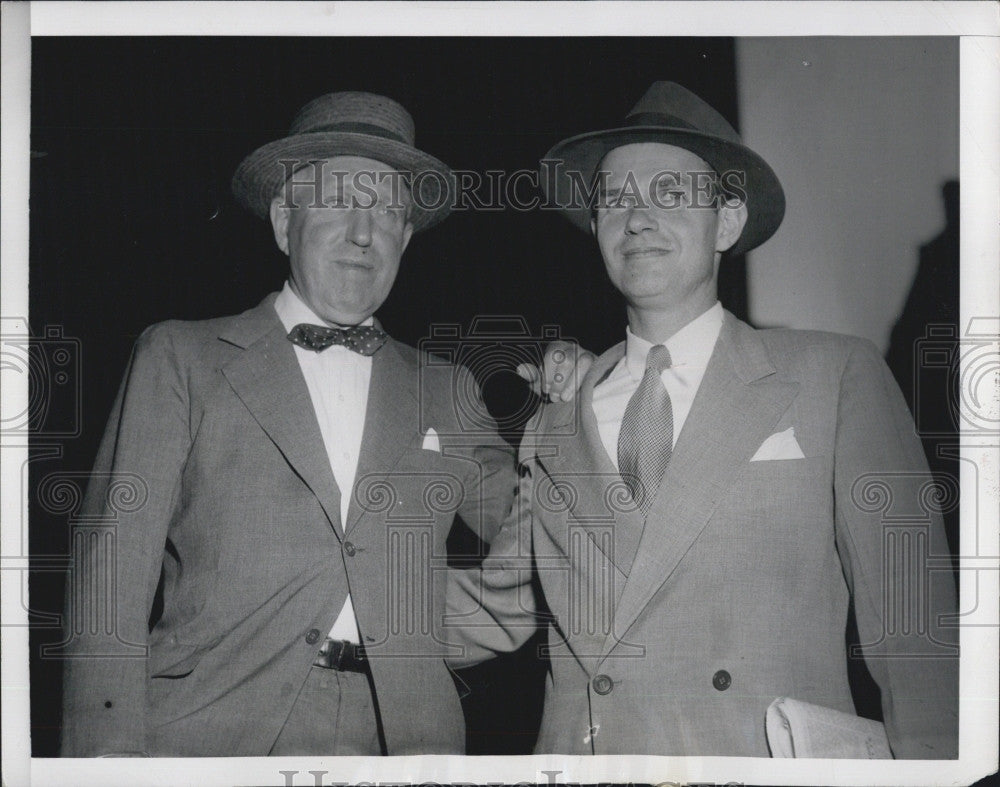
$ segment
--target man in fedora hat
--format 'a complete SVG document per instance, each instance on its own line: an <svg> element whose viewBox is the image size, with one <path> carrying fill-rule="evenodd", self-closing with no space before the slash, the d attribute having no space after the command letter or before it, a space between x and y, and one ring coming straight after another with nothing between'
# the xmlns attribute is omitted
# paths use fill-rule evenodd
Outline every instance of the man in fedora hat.
<svg viewBox="0 0 1000 787"><path fill-rule="evenodd" d="M352 92L323 95L300 110L288 136L257 149L238 168L231 184L238 202L272 223L276 243L291 261L285 287L242 315L206 321L158 323L139 337L99 452L82 518L116 522L112 550L88 540L79 554L68 589L69 633L62 750L66 756L125 755L218 756L447 753L464 751L463 712L437 631L443 600L445 542L456 515L488 542L509 510L515 485L513 455L495 430L479 424L471 440L463 438L455 397L480 395L464 369L427 359L384 333L373 316L389 293L410 237L446 218L449 167L415 147L413 120L401 105L380 95ZM115 510L112 489L132 478L140 505ZM112 609L110 631L90 629L81 610ZM152 630L147 627L161 570L163 611ZM113 582L100 583L102 561L114 561Z"/></svg>
<svg viewBox="0 0 1000 787"><path fill-rule="evenodd" d="M713 108L678 84L654 83L620 128L578 135L557 144L546 156L548 196L577 227L594 234L610 279L626 300L626 340L604 353L587 373L576 401L547 404L521 444L521 478L515 512L494 542L477 590L466 595L457 582L449 599L472 658L518 645L536 622L529 584L535 566L547 608L550 667L538 751L559 753L769 756L764 719L773 700L788 697L834 724L820 735L832 744L836 727L856 729L844 633L852 603L867 668L879 686L888 743L895 758L957 757L957 647L945 616L956 609L948 552L923 453L901 395L874 347L864 340L813 331L756 330L727 313L717 301L717 276L724 254L754 249L776 232L784 213L784 192L774 172ZM596 204L585 203L580 186L596 182ZM832 747L825 756L858 756L856 749Z"/></svg>

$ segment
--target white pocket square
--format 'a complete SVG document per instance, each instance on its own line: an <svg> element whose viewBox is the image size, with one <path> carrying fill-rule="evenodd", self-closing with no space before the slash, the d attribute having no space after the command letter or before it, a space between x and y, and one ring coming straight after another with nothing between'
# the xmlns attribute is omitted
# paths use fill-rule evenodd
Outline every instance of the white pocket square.
<svg viewBox="0 0 1000 787"><path fill-rule="evenodd" d="M425 450L430 450L441 454L441 449L439 439L437 433L433 428L429 428L423 439L422 448Z"/></svg>
<svg viewBox="0 0 1000 787"><path fill-rule="evenodd" d="M801 459L806 458L794 436L794 426L774 434L767 438L752 457L750 461L767 461Z"/></svg>

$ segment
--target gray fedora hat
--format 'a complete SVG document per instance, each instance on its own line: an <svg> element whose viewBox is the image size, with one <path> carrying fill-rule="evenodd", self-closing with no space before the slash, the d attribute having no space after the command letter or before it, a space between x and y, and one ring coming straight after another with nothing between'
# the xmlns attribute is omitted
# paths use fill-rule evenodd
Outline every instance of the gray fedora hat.
<svg viewBox="0 0 1000 787"><path fill-rule="evenodd" d="M446 218L452 208L453 172L442 161L415 148L415 130L412 118L404 107L390 98L366 92L335 92L318 97L303 107L293 120L288 136L264 145L245 158L237 168L231 183L233 193L239 203L260 217L268 216L271 202L285 183L287 170L281 161L308 161L340 156L360 156L383 162L408 177L413 193L413 211L411 215L414 231L424 230Z"/></svg>
<svg viewBox="0 0 1000 787"><path fill-rule="evenodd" d="M776 231L784 216L785 198L780 182L771 168L759 155L743 144L739 135L718 112L689 90L673 82L661 81L653 84L630 112L622 126L611 129L584 133L559 142L545 156L547 173L543 171L542 185L549 200L555 202L570 221L584 231L590 231L591 206L569 197L575 193L570 173L579 173L585 183L592 182L600 162L610 150L624 145L641 142L660 142L689 150L704 160L720 175L729 172L742 173L745 179L742 187L747 196L748 220L740 237L729 253L743 253L763 243Z"/></svg>

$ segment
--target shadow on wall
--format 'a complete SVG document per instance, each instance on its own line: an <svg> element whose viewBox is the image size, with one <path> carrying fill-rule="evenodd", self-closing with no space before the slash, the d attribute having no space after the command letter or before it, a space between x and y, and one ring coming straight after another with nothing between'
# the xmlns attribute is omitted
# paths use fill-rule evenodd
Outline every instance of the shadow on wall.
<svg viewBox="0 0 1000 787"><path fill-rule="evenodd" d="M941 233L920 248L916 274L903 310L892 331L886 361L900 387L913 416L932 473L939 479L958 478L958 461L947 449L958 446L958 425L953 416L951 401L958 384L959 290L959 183L950 179L942 186L946 223ZM848 672L856 709L860 716L881 720L880 692L862 659L848 658ZM959 507L955 506L944 512L945 529L953 562L957 567ZM929 342L948 348L947 365L927 368L918 361ZM848 653L851 646L860 642L852 608L847 629Z"/></svg>
<svg viewBox="0 0 1000 787"><path fill-rule="evenodd" d="M958 461L955 457L959 438L955 407L959 384L958 367L961 327L959 323L960 251L959 184L957 180L948 180L942 187L946 224L941 233L920 248L917 271L903 311L893 329L886 360L898 383L914 416L930 468L935 475L958 477ZM958 553L958 507L945 513L945 526L950 550L954 556ZM941 355L921 352L932 344L948 350L946 367L940 366Z"/></svg>

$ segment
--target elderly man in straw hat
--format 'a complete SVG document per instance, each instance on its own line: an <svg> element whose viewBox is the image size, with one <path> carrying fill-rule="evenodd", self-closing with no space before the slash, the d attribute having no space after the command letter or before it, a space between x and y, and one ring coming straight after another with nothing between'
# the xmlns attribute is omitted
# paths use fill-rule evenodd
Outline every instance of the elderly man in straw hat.
<svg viewBox="0 0 1000 787"><path fill-rule="evenodd" d="M85 505L87 517L109 516L108 492L116 477L140 478L149 497L140 508L117 514L116 582L106 587L92 582L106 556L98 543L87 543L70 582L68 610L114 608L115 631L93 632L71 613L62 751L67 756L124 755L218 756L447 753L464 750L464 722L459 700L436 630L443 600L445 541L456 515L488 542L509 510L515 486L513 456L495 430L478 428L473 440L463 440L454 396L478 391L465 370L440 363L425 366L419 353L387 336L373 317L392 287L410 237L448 216L450 171L441 161L415 148L413 120L401 105L383 96L351 92L323 95L300 110L287 137L263 146L242 161L231 184L237 199L259 217L269 216L277 244L291 261L285 288L243 314L212 321L158 323L139 337L101 447ZM151 631L146 627L162 568L164 613ZM124 643L147 647L148 658L108 658Z"/></svg>
<svg viewBox="0 0 1000 787"><path fill-rule="evenodd" d="M786 739L791 727L799 755L945 758L957 756L957 650L945 616L956 608L947 548L920 442L893 378L870 342L814 331L755 330L727 313L717 301L717 275L724 254L754 249L776 232L784 214L784 192L774 172L712 107L676 83L654 83L620 128L583 134L559 143L546 156L548 196L578 228L594 234L610 279L626 301L625 340L604 353L587 373L576 402L547 404L521 446L522 475L515 514L503 527L482 572L485 610L477 597L450 596L464 636L484 654L518 645L533 627L528 556L531 551L551 617L548 628L551 663L537 752L763 756L792 753ZM884 729L854 716L844 630L852 602L866 666L880 687ZM597 204L586 205L579 189L597 178Z"/></svg>

